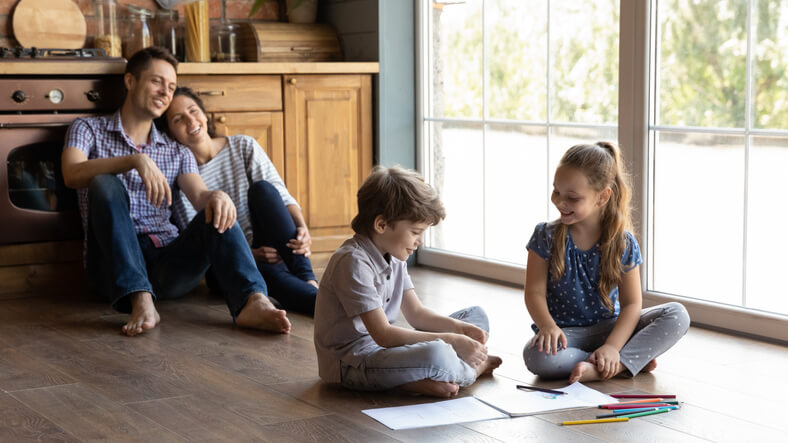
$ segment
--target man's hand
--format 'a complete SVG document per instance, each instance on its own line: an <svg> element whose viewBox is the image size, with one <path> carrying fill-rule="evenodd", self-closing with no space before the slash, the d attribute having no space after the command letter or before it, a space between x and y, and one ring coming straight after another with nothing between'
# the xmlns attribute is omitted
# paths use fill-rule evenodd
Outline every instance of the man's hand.
<svg viewBox="0 0 788 443"><path fill-rule="evenodd" d="M205 208L205 218L206 224L213 222L213 226L221 233L232 227L236 220L236 208L230 197L222 191L211 191L210 197Z"/></svg>
<svg viewBox="0 0 788 443"><path fill-rule="evenodd" d="M134 167L140 176L146 190L147 201L155 207L160 207L166 200L166 205L170 206L172 202L171 188L164 175L152 159L144 153L134 155Z"/></svg>
<svg viewBox="0 0 788 443"><path fill-rule="evenodd" d="M297 226L296 238L292 239L288 241L287 246L292 249L294 254L301 254L308 258L311 254L311 247L312 241L311 236L306 226Z"/></svg>

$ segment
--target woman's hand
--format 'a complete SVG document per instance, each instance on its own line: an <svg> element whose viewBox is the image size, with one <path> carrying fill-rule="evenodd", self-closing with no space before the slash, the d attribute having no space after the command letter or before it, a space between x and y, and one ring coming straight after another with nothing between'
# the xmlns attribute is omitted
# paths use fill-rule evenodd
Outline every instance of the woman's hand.
<svg viewBox="0 0 788 443"><path fill-rule="evenodd" d="M604 344L597 349L589 356L588 361L596 366L597 370L603 379L609 379L618 374L619 370L620 355L618 350L613 346L608 344Z"/></svg>
<svg viewBox="0 0 788 443"><path fill-rule="evenodd" d="M293 250L293 253L303 255L307 257L311 256L311 248L312 240L308 228L305 226L298 226L296 232L296 238L289 240L286 245Z"/></svg>
<svg viewBox="0 0 788 443"><path fill-rule="evenodd" d="M538 347L538 351L548 354L552 353L554 356L557 352L560 344L562 349L566 349L567 345L567 339L563 331L557 325L553 324L554 325L543 328L540 328L538 332L531 342L531 347Z"/></svg>
<svg viewBox="0 0 788 443"><path fill-rule="evenodd" d="M279 264L282 260L275 248L266 246L259 246L261 247L251 249L256 262L261 263L274 264Z"/></svg>

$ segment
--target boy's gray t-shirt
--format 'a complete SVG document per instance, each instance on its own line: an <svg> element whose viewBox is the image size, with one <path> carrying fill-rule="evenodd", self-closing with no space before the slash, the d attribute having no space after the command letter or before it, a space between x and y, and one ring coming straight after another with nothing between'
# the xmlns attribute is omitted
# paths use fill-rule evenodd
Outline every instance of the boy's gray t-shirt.
<svg viewBox="0 0 788 443"><path fill-rule="evenodd" d="M327 382L341 382L341 364L357 367L363 362L365 356L382 348L371 338L359 315L379 308L383 309L390 324L398 320L403 293L413 287L405 262L389 256L389 262L368 237L357 234L343 243L332 256L320 282L315 309L314 341L317 353L320 377Z"/></svg>

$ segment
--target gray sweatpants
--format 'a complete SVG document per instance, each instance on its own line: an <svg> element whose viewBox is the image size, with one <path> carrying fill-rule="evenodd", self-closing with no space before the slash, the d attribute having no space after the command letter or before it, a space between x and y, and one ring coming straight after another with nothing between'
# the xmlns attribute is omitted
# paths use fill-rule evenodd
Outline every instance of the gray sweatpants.
<svg viewBox="0 0 788 443"><path fill-rule="evenodd" d="M632 335L620 352L620 360L632 376L637 375L649 362L669 349L686 333L690 325L690 318L684 306L674 301L642 310L640 319ZM527 343L523 351L523 357L528 370L542 378L567 378L578 362L586 361L593 351L603 345L616 323L616 319L612 318L587 327L567 327L562 329L567 338L567 348L558 350L555 355L537 351L539 347L531 347L531 340Z"/></svg>
<svg viewBox="0 0 788 443"><path fill-rule="evenodd" d="M461 386L467 386L473 383L477 377L476 371L459 357L452 346L439 339L431 341L389 348L382 348L367 355L362 363L357 367L341 364L341 384L348 388L358 390L384 390L412 382L427 379L445 382L457 383ZM489 323L487 315L481 307L475 306L452 313L450 317L467 322L489 332Z"/></svg>

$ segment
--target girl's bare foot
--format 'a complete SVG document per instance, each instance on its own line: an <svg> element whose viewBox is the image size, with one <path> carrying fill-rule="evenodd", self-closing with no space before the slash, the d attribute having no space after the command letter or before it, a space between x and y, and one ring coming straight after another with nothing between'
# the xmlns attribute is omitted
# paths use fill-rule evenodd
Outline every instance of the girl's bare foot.
<svg viewBox="0 0 788 443"><path fill-rule="evenodd" d="M640 371L646 373L651 372L657 368L657 363L656 359L649 361L649 363Z"/></svg>
<svg viewBox="0 0 788 443"><path fill-rule="evenodd" d="M287 319L285 311L276 308L267 297L260 293L254 293L249 298L246 304L236 318L236 322L240 327L259 329L272 332L285 333L289 333L291 328L290 321Z"/></svg>
<svg viewBox="0 0 788 443"><path fill-rule="evenodd" d="M488 355L487 359L480 366L476 368L477 376L493 374L491 373L502 364L502 359L499 357L491 355Z"/></svg>
<svg viewBox="0 0 788 443"><path fill-rule="evenodd" d="M570 383L578 382L583 382L601 380L603 379L602 375L597 371L595 364L585 361L576 364L569 378ZM619 362L618 367L617 375L623 372L627 368Z"/></svg>
<svg viewBox="0 0 788 443"><path fill-rule="evenodd" d="M417 381L399 385L403 390L420 394L444 398L449 398L457 395L460 386L454 383L443 382L427 379Z"/></svg>
<svg viewBox="0 0 788 443"><path fill-rule="evenodd" d="M121 332L128 336L133 336L141 333L146 330L156 327L160 321L160 317L156 309L152 299L152 295L148 292L137 292L130 295L132 310L129 321L121 327Z"/></svg>

